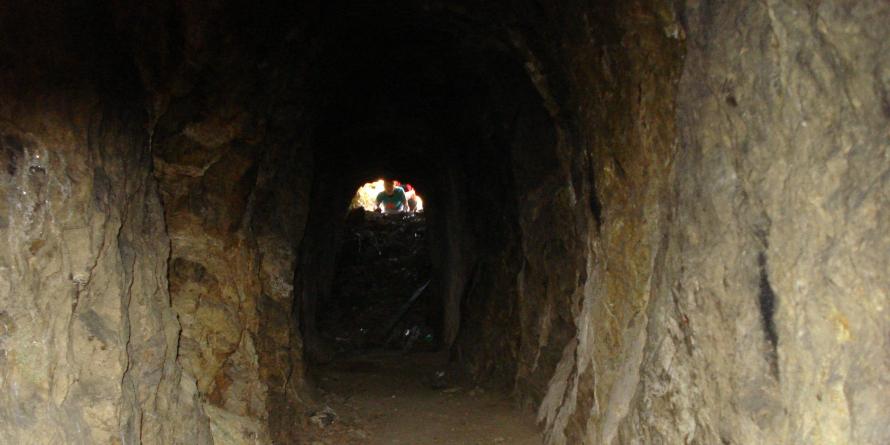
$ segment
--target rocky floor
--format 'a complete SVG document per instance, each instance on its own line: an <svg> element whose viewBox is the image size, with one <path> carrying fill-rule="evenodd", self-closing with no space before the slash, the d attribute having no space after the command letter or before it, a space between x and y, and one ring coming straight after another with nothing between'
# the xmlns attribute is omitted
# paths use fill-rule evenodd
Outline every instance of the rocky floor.
<svg viewBox="0 0 890 445"><path fill-rule="evenodd" d="M438 335L434 328L439 310L429 292L419 292L428 281L430 269L425 220L422 214L385 216L356 209L347 219L331 298L321 307L319 323L323 337L334 353L330 362L312 368L317 387L316 408L306 413L307 443L312 445L385 444L421 445L426 444L541 444L532 414L515 411L507 394L489 392L474 386L469 379L448 363L447 354L434 352Z"/></svg>
<svg viewBox="0 0 890 445"><path fill-rule="evenodd" d="M350 358L343 358L315 370L321 409L307 414L309 421L307 444L318 445L417 445L438 444L473 445L492 444L537 445L542 443L532 413L518 411L504 394L475 387L447 365L446 356L436 353L403 354L394 352L367 352Z"/></svg>

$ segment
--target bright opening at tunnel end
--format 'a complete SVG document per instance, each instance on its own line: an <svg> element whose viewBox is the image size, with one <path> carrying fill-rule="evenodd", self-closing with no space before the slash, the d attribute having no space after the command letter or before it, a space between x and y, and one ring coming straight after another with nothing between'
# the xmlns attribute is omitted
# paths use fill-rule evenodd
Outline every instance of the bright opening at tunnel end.
<svg viewBox="0 0 890 445"><path fill-rule="evenodd" d="M379 179L375 181L366 183L358 188L351 202L349 210L352 210L360 207L367 211L373 212L379 209L376 199L379 194L384 191L384 179ZM395 186L403 189L409 202L410 211L417 212L423 212L424 208L424 201L412 184L394 180Z"/></svg>

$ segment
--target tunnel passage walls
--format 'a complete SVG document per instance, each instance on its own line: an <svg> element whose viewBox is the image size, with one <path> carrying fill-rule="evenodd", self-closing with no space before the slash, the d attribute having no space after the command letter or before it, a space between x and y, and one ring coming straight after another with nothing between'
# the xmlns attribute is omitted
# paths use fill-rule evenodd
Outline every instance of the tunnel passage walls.
<svg viewBox="0 0 890 445"><path fill-rule="evenodd" d="M268 21L268 16L293 17L255 6L246 10L157 4L157 9L135 10L97 4L46 8L28 1L2 10L2 130L3 186L0 297L0 357L0 443L136 444L297 443L303 385L300 338L292 315L294 258L307 208L298 204L308 192L311 164L295 98L304 57L260 42L295 40L300 35ZM261 17L265 25L260 33L252 21ZM263 60L283 71L264 70Z"/></svg>
<svg viewBox="0 0 890 445"><path fill-rule="evenodd" d="M64 16L20 17L3 8L3 57L15 66L4 63L2 79L2 200L0 216L4 242L0 256L0 345L0 443L135 443L142 437L154 443L209 443L210 432L194 383L177 363L179 324L169 302L166 273L169 244L156 182L152 176L149 138L142 124L147 120L134 65L113 45L98 45L106 37L94 28L66 47ZM41 40L29 40L31 28L43 36ZM58 72L56 64L64 64L65 70Z"/></svg>
<svg viewBox="0 0 890 445"><path fill-rule="evenodd" d="M888 37L877 23L890 17L890 6L879 2L822 2L817 4L736 4L705 2L673 7L631 3L611 9L612 19L591 26L588 15L559 18L559 7L543 15L563 26L547 35L557 48L549 54L563 54L570 92L553 100L563 109L580 110L577 127L591 163L588 275L578 282L579 297L572 300L576 332L567 345L538 410L550 443L882 443L890 439L890 430L879 420L888 391L887 371L887 237L888 135L886 104L888 53L877 43ZM548 67L547 50L532 51L527 66L550 86L558 83L559 68ZM585 39L582 24L595 32ZM603 46L582 49L590 40ZM615 86L601 91L589 85Z"/></svg>
<svg viewBox="0 0 890 445"><path fill-rule="evenodd" d="M536 411L548 444L677 443L888 444L890 244L890 53L890 5L883 1L757 2L581 1L389 2L360 7L344 2L237 2L51 5L19 1L0 9L0 376L0 443L156 444L299 443L312 390L306 374L315 347L310 312L331 283L337 234L355 185L383 175L405 178L426 192L433 279L429 289L443 306L443 348L481 384L510 391L520 406ZM369 152L376 163L358 163Z"/></svg>
<svg viewBox="0 0 890 445"><path fill-rule="evenodd" d="M887 2L827 2L805 5L769 3L714 7L704 4L686 10L687 56L678 91L679 149L674 176L675 207L656 300L651 304L640 381L629 415L618 428L617 437L663 437L669 442L691 437L716 443L882 443L890 439L890 429L880 421L890 390L887 379L888 220L888 128L887 98L890 55L882 45L889 33L880 27L890 16ZM668 405L679 414L666 425ZM729 27L740 30L732 35L720 31Z"/></svg>

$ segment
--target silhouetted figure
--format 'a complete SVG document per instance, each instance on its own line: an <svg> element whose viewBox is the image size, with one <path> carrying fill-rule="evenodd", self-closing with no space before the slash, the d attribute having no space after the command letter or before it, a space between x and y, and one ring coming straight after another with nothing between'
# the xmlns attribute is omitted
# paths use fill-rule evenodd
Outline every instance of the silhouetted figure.
<svg viewBox="0 0 890 445"><path fill-rule="evenodd" d="M393 180L389 179L384 179L384 190L378 194L375 201L378 208L383 204L382 212L385 214L397 214L408 210L408 202L404 190L400 187L396 187Z"/></svg>
<svg viewBox="0 0 890 445"><path fill-rule="evenodd" d="M395 186L400 187L404 190L407 202L408 211L412 213L416 211L418 202L415 189L411 184L405 183L399 183L398 181L394 181Z"/></svg>

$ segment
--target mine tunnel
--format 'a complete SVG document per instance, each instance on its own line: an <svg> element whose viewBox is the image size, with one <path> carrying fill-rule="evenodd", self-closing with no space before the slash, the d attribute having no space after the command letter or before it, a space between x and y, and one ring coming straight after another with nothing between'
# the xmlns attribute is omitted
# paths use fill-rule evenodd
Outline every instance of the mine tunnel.
<svg viewBox="0 0 890 445"><path fill-rule="evenodd" d="M886 415L890 393L890 235L890 5L886 1L744 2L641 0L374 1L42 2L15 0L0 7L0 302L0 444L549 444L890 444ZM412 184L423 195L423 212L384 215L351 206L358 187L387 177Z"/></svg>

